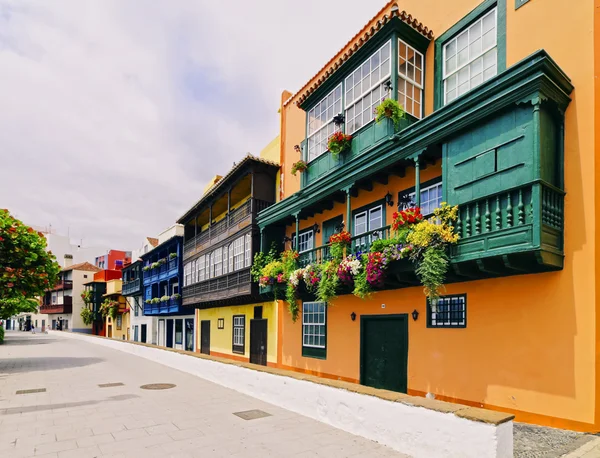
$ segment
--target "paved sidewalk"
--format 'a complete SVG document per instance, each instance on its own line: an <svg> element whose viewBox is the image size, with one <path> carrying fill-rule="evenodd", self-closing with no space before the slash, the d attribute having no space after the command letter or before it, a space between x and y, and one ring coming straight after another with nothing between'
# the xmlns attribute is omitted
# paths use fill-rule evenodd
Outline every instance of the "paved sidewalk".
<svg viewBox="0 0 600 458"><path fill-rule="evenodd" d="M569 454L564 456L564 458L600 458L600 437L585 444L577 450Z"/></svg>
<svg viewBox="0 0 600 458"><path fill-rule="evenodd" d="M35 335L8 331L6 344L0 347L0 458L41 456L58 458L119 457L328 457L406 457L389 448L201 379L132 355L85 342L40 334ZM257 409L271 415L263 418L245 420L233 414ZM176 384L174 388L163 390L143 390L139 386L153 383ZM44 393L15 394L18 390L45 389ZM123 383L119 386L98 387L109 383Z"/></svg>

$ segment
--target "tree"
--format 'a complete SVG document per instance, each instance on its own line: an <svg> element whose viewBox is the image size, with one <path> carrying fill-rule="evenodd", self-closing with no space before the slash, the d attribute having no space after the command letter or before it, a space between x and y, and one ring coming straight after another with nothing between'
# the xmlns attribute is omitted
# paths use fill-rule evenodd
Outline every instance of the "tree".
<svg viewBox="0 0 600 458"><path fill-rule="evenodd" d="M8 312L10 317L18 313L32 311L31 307L36 297L44 294L46 289L55 285L60 271L60 267L52 253L46 250L47 246L46 240L43 234L34 230L12 216L9 211L0 209L0 315L2 319Z"/></svg>

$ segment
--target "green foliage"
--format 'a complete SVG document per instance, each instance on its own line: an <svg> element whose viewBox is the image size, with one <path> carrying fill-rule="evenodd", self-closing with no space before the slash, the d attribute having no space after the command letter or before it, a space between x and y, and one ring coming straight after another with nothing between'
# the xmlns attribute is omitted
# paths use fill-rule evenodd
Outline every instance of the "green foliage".
<svg viewBox="0 0 600 458"><path fill-rule="evenodd" d="M291 170L291 174L295 176L298 172L304 172L307 168L307 164L304 160L299 160L299 161L293 164Z"/></svg>
<svg viewBox="0 0 600 458"><path fill-rule="evenodd" d="M405 112L402 106L395 100L388 98L383 101L376 109L376 122L380 123L382 119L386 118L391 119L394 124L396 131L399 127L399 123L405 116Z"/></svg>
<svg viewBox="0 0 600 458"><path fill-rule="evenodd" d="M0 343L1 345L4 341L4 337L5 331L3 326L0 326Z"/></svg>
<svg viewBox="0 0 600 458"><path fill-rule="evenodd" d="M23 300L43 295L46 289L53 286L57 283L60 267L52 253L46 251L47 245L44 235L25 225L10 214L8 210L0 210L0 315L8 317L20 313L19 307L24 306L29 309L32 304Z"/></svg>
<svg viewBox="0 0 600 458"><path fill-rule="evenodd" d="M292 322L296 322L299 314L299 310L296 290L290 281L288 283L286 289L286 295L285 299L288 304L288 309L292 318Z"/></svg>
<svg viewBox="0 0 600 458"><path fill-rule="evenodd" d="M336 290L340 282L337 274L337 270L339 265L339 260L332 260L322 264L321 272L321 278L318 284L316 293L318 301L328 303L335 299L336 295Z"/></svg>
<svg viewBox="0 0 600 458"><path fill-rule="evenodd" d="M379 239L372 241L370 248L370 252L381 252L386 248L390 246L397 245L401 243L397 237L393 237L389 239Z"/></svg>
<svg viewBox="0 0 600 458"><path fill-rule="evenodd" d="M83 301L86 305L90 304L92 301L92 293L90 289L86 290L81 293L81 297Z"/></svg>
<svg viewBox="0 0 600 458"><path fill-rule="evenodd" d="M367 256L363 254L361 261L362 267L359 272L354 279L354 289L353 294L358 297L364 299L368 298L371 294L373 290L367 280L367 271L366 267L367 261Z"/></svg>
<svg viewBox="0 0 600 458"><path fill-rule="evenodd" d="M429 247L424 250L421 258L417 264L415 271L420 281L424 287L424 292L429 298L432 304L435 304L440 295L440 291L444 283L449 261L448 256L444 248L436 247Z"/></svg>
<svg viewBox="0 0 600 458"><path fill-rule="evenodd" d="M18 315L22 313L37 313L39 304L37 299L29 298L24 298L20 297L22 298L17 298L0 300L0 319L7 319L13 316Z"/></svg>
<svg viewBox="0 0 600 458"><path fill-rule="evenodd" d="M266 265L276 260L277 258L277 250L274 241L271 245L270 249L267 253L261 252L256 253L255 255L253 264L251 268L251 274L254 281L259 282L262 275L262 271Z"/></svg>
<svg viewBox="0 0 600 458"><path fill-rule="evenodd" d="M81 309L80 315L85 325L89 325L92 324L93 320L93 313L89 308L85 307Z"/></svg>

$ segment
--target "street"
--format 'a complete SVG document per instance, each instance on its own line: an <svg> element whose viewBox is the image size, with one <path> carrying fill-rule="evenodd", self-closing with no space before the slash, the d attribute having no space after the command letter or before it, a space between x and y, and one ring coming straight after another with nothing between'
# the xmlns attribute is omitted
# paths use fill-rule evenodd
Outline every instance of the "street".
<svg viewBox="0 0 600 458"><path fill-rule="evenodd" d="M141 358L88 343L49 335L8 331L6 344L0 347L0 456L7 458L36 456L64 458L109 457L264 457L349 457L353 456L386 457L400 457L405 456L386 447L195 377ZM176 386L162 390L140 389L145 384L172 384ZM241 416L251 417L270 415L246 420L234 414L257 410ZM46 390L42 392L15 394L22 390Z"/></svg>

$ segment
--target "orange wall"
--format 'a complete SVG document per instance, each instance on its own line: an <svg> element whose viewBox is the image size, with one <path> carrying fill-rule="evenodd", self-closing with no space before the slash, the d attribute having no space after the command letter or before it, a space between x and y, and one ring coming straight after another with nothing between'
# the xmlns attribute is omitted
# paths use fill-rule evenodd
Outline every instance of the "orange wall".
<svg viewBox="0 0 600 458"><path fill-rule="evenodd" d="M597 376L600 365L600 324L596 292L596 195L595 128L597 99L594 94L595 58L594 0L578 0L573 8L564 8L563 0L532 0L515 12L513 0L499 0L507 2L507 67L541 48L545 49L571 79L575 87L565 121L565 267L561 272L511 277L449 285L447 293L468 293L468 328L448 330L425 329L425 302L420 287L379 293L366 302L348 295L329 308L328 350L327 361L301 357L300 323L292 324L288 314L284 314L282 326L283 339L282 364L358 380L359 321L351 322L348 314L409 313L415 308L422 312L418 322L409 322L409 391L427 392L518 412L517 419L583 430L600 430L600 381ZM479 4L479 0L456 0L452 2L404 0L399 5L434 31L439 36ZM292 146L304 140L305 113L296 107L293 99L283 107L282 146L285 196L299 190L300 179L289 174L290 165L299 159ZM396 191L413 185L408 174L405 179L391 178L389 186L378 185L371 193L362 192L351 204L355 208L382 197L389 187L396 200ZM427 115L433 110L434 43L428 48L425 93ZM345 213L345 204L336 204L335 209L318 216L320 221ZM311 226L315 220L301 221L301 228ZM387 207L388 225L394 208ZM428 180L426 170L421 180Z"/></svg>

